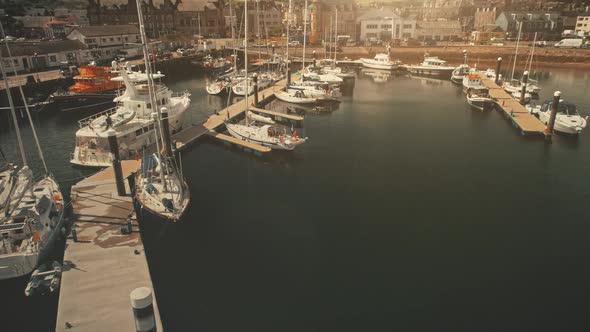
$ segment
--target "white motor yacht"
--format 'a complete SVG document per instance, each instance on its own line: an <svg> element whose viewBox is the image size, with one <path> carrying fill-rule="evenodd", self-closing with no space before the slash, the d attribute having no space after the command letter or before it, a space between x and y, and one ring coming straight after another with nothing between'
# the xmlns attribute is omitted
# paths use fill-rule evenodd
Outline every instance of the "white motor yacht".
<svg viewBox="0 0 590 332"><path fill-rule="evenodd" d="M114 108L91 116L78 121L80 129L76 132L76 140L75 149L70 162L75 165L89 167L107 167L111 165L112 159L107 135L110 128L115 130L119 147L121 160L134 159L146 149L154 148L155 142L155 124L153 116L154 109L150 100L148 85L144 83L135 84L131 82L126 72L122 70L121 75L126 87L124 94L114 99L118 106ZM174 93L162 84L155 84L154 89L158 107L167 107L170 131L173 134L182 130L183 116L190 104L190 96L189 92Z"/></svg>
<svg viewBox="0 0 590 332"><path fill-rule="evenodd" d="M446 61L442 60L437 57L433 57L426 54L424 60L421 64L417 65L412 65L408 66L408 70L411 74L416 75L435 76L435 77L447 79L450 78L452 73L455 69L455 67L449 66Z"/></svg>
<svg viewBox="0 0 590 332"><path fill-rule="evenodd" d="M579 113L575 105L564 100L560 100L555 120L554 130L561 133L576 135L581 133L587 124L588 116L582 117ZM548 124L550 117L553 101L549 100L542 105L526 105L527 109L533 114L538 117L541 122Z"/></svg>
<svg viewBox="0 0 590 332"><path fill-rule="evenodd" d="M394 61L390 60L390 55L383 53L377 53L373 59L363 58L360 59L361 63L362 63L363 67L368 68L374 69L389 70L394 70L399 69L400 61Z"/></svg>
<svg viewBox="0 0 590 332"><path fill-rule="evenodd" d="M460 85L463 81L463 78L470 73L471 68L466 64L463 64L453 70L451 77L451 81L456 84Z"/></svg>

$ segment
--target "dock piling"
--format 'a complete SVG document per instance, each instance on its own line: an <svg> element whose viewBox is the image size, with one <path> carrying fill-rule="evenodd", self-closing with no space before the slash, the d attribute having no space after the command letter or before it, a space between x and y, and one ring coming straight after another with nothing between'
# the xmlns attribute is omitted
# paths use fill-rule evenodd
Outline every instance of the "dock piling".
<svg viewBox="0 0 590 332"><path fill-rule="evenodd" d="M550 141L553 134L554 127L556 115L557 112L560 99L561 93L560 91L555 91L553 101L551 105L551 111L549 121L546 128L544 133L546 138Z"/></svg>
<svg viewBox="0 0 590 332"><path fill-rule="evenodd" d="M495 81L496 85L499 85L500 74L502 59L500 56L497 60L496 75Z"/></svg>
<svg viewBox="0 0 590 332"><path fill-rule="evenodd" d="M315 69L316 65L316 52L314 49L312 53L313 55L313 66Z"/></svg>
<svg viewBox="0 0 590 332"><path fill-rule="evenodd" d="M118 144L115 130L111 128L107 131L108 139L110 150L112 154L112 164L114 172L116 184L117 192L119 196L126 196L125 184L123 178L123 176L120 159L119 148Z"/></svg>
<svg viewBox="0 0 590 332"><path fill-rule="evenodd" d="M529 71L525 71L523 74L522 82L522 86L520 102L524 105L525 103L525 99L527 87Z"/></svg>
<svg viewBox="0 0 590 332"><path fill-rule="evenodd" d="M258 77L256 73L253 74L254 90L254 106L257 107L259 106L258 87Z"/></svg>
<svg viewBox="0 0 590 332"><path fill-rule="evenodd" d="M150 288L146 287L140 287L133 290L130 294L131 303L135 320L136 332L153 332L157 331L154 315L152 292Z"/></svg>
<svg viewBox="0 0 590 332"><path fill-rule="evenodd" d="M291 77L290 68L288 66L289 64L287 63L287 71L286 69L287 75L287 86L290 86L291 84Z"/></svg>

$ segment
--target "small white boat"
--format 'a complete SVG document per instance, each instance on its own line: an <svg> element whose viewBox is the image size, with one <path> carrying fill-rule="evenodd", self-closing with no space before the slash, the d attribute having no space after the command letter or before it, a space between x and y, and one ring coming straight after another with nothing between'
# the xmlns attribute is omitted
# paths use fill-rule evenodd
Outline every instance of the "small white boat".
<svg viewBox="0 0 590 332"><path fill-rule="evenodd" d="M514 99L520 101L521 99L522 93L520 92L515 92L511 93L511 95ZM524 97L524 103L526 104L530 102L532 98L532 96L531 94L527 92Z"/></svg>
<svg viewBox="0 0 590 332"><path fill-rule="evenodd" d="M226 79L219 79L214 82L210 83L206 85L206 90L209 94L214 95L218 95L228 91L230 87L231 83L231 82Z"/></svg>
<svg viewBox="0 0 590 332"><path fill-rule="evenodd" d="M581 133L587 124L588 116L582 117L579 113L575 105L564 100L560 100L555 120L554 130L561 133L576 135ZM533 114L538 117L540 121L547 125L549 121L553 102L553 101L546 101L543 105L527 105L526 108Z"/></svg>
<svg viewBox="0 0 590 332"><path fill-rule="evenodd" d="M227 123L226 127L229 133L234 137L238 139L265 146L270 147L271 149L292 150L296 147L306 142L307 138L300 138L295 130L292 134L287 134L284 129L282 130L275 128L273 128L269 125L265 125L261 127L236 124L231 124Z"/></svg>
<svg viewBox="0 0 590 332"><path fill-rule="evenodd" d="M520 93L522 90L523 83L518 80L514 79L509 81L505 81L503 84L503 88L506 92L511 93L516 93L514 92ZM541 90L541 89L537 84L531 83L532 84L527 84L526 91L527 93L534 94L538 94Z"/></svg>
<svg viewBox="0 0 590 332"><path fill-rule="evenodd" d="M463 64L453 70L451 77L451 81L454 83L459 85L462 84L463 80L464 77L469 74L471 69L470 68L467 64Z"/></svg>
<svg viewBox="0 0 590 332"><path fill-rule="evenodd" d="M441 78L450 78L452 73L456 67L448 66L446 61L442 60L437 57L432 57L426 54L424 60L421 64L417 65L412 65L408 66L408 70L411 74L416 75L420 75L433 76Z"/></svg>
<svg viewBox="0 0 590 332"><path fill-rule="evenodd" d="M489 89L483 87L478 88L472 88L467 91L466 98L469 105L473 108L484 111L485 110L489 110L494 103L494 100L490 98L489 93Z"/></svg>
<svg viewBox="0 0 590 332"><path fill-rule="evenodd" d="M305 91L291 89L287 89L287 91L277 91L274 93L277 99L287 102L301 104L311 104L316 103L318 98L310 95L307 95Z"/></svg>
<svg viewBox="0 0 590 332"><path fill-rule="evenodd" d="M340 92L339 88L328 83L324 82L297 81L288 86L288 89L296 91L297 90L303 91L305 94L319 98L333 98L337 99L342 97L342 93Z"/></svg>
<svg viewBox="0 0 590 332"><path fill-rule="evenodd" d="M343 79L335 75L331 74L322 74L316 73L307 68L306 67L303 73L302 78L304 81L308 81L325 82L335 84L339 84L343 82Z"/></svg>
<svg viewBox="0 0 590 332"><path fill-rule="evenodd" d="M400 62L398 61L394 61L390 60L390 55L383 53L377 53L373 59L365 58L361 58L360 60L364 68L366 68L388 70L395 70L399 68Z"/></svg>
<svg viewBox="0 0 590 332"><path fill-rule="evenodd" d="M493 79L495 80L496 78L496 74L495 69L489 69L489 68L485 71L484 75L488 78Z"/></svg>

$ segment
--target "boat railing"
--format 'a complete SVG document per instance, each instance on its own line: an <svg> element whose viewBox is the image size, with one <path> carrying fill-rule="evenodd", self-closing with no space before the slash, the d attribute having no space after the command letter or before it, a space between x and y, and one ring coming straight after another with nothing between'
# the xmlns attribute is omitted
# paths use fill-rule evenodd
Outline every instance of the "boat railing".
<svg viewBox="0 0 590 332"><path fill-rule="evenodd" d="M93 121L102 116L112 115L112 114L116 113L118 107L114 107L112 108L111 108L93 115L89 116L78 121L80 129L86 126Z"/></svg>
<svg viewBox="0 0 590 332"><path fill-rule="evenodd" d="M181 97L190 96L190 94L188 90L182 90L184 91L174 92L171 95L171 97Z"/></svg>

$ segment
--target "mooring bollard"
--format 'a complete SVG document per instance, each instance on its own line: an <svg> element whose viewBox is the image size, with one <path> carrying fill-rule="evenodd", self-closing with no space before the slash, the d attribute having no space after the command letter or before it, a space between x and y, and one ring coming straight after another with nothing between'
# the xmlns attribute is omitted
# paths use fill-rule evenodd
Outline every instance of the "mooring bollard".
<svg viewBox="0 0 590 332"><path fill-rule="evenodd" d="M128 234L131 234L132 232L133 231L131 218L128 218L127 220L127 224Z"/></svg>
<svg viewBox="0 0 590 332"><path fill-rule="evenodd" d="M495 81L496 85L499 85L500 74L502 59L500 56L497 60L496 75Z"/></svg>
<svg viewBox="0 0 590 332"><path fill-rule="evenodd" d="M551 137L553 133L556 115L557 112L560 99L561 92L557 90L554 94L554 97L551 106L551 110L550 117L545 130L545 137L549 140L551 140Z"/></svg>
<svg viewBox="0 0 590 332"><path fill-rule="evenodd" d="M290 69L288 66L286 71L287 75L287 86L290 86L291 84L291 78ZM287 66L289 65L287 62Z"/></svg>
<svg viewBox="0 0 590 332"><path fill-rule="evenodd" d="M72 225L72 230L71 232L73 241L76 242L78 242L77 233L75 226L76 225Z"/></svg>
<svg viewBox="0 0 590 332"><path fill-rule="evenodd" d="M312 53L313 59L313 66L315 69L316 65L316 52L314 49Z"/></svg>
<svg viewBox="0 0 590 332"><path fill-rule="evenodd" d="M140 287L133 290L130 294L131 303L135 320L136 332L153 332L157 331L154 313L152 293L151 289L147 287Z"/></svg>
<svg viewBox="0 0 590 332"><path fill-rule="evenodd" d="M126 194L125 185L123 181L123 176L120 159L119 148L116 135L116 131L111 128L107 132L108 141L112 156L112 165L114 172L118 196L125 196Z"/></svg>
<svg viewBox="0 0 590 332"><path fill-rule="evenodd" d="M523 74L522 83L521 96L520 100L523 105L525 104L526 91L527 87L529 71L525 71Z"/></svg>
<svg viewBox="0 0 590 332"><path fill-rule="evenodd" d="M254 90L254 106L257 107L259 106L258 91L258 77L256 73L253 74Z"/></svg>

